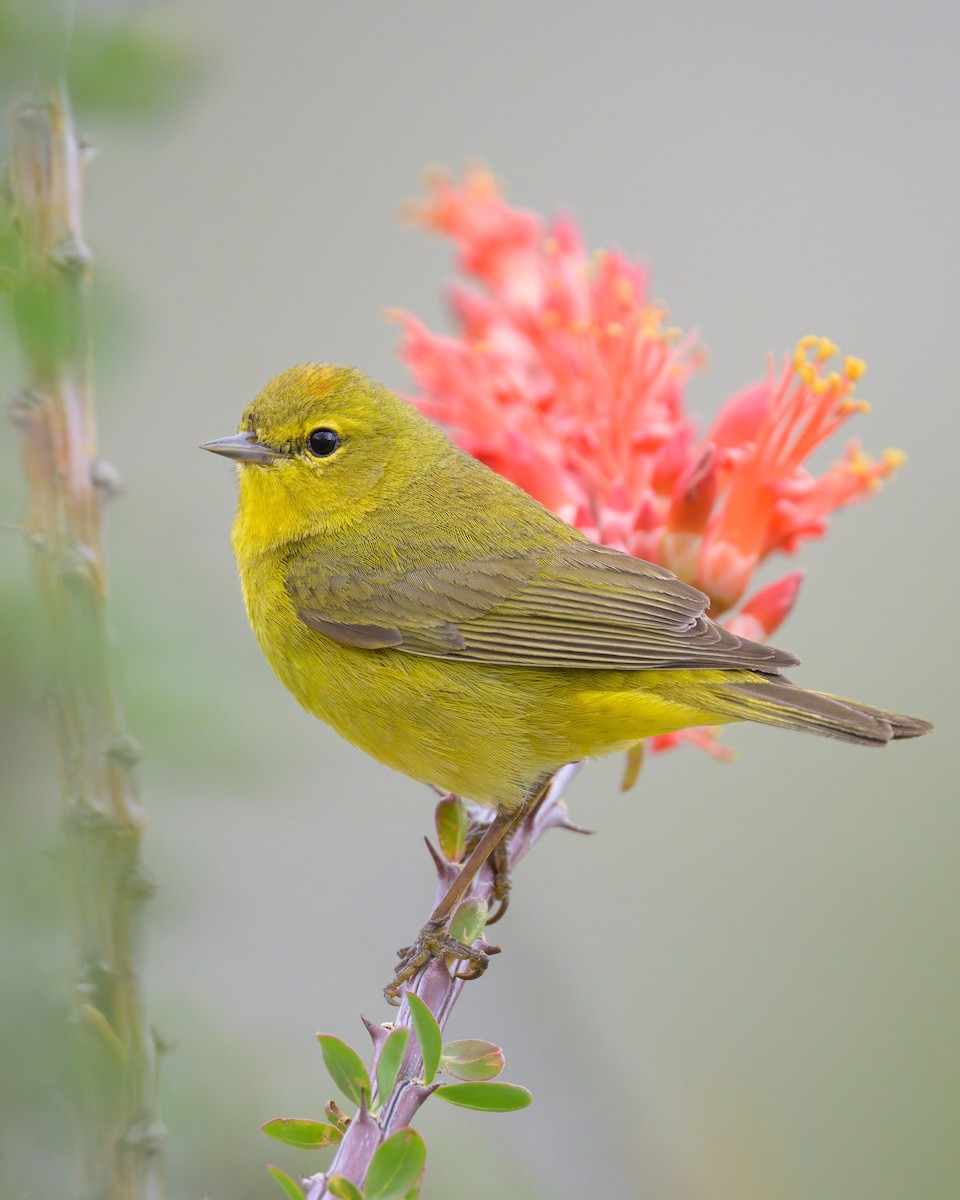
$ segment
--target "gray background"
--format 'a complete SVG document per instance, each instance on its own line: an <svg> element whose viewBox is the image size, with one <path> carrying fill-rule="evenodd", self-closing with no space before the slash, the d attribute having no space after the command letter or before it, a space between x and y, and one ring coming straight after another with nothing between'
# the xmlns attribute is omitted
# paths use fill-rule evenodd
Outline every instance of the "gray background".
<svg viewBox="0 0 960 1200"><path fill-rule="evenodd" d="M206 85L170 126L143 135L93 128L102 150L89 178L88 231L125 345L101 362L101 443L127 485L110 518L114 603L132 728L147 747L142 776L151 825L146 851L163 887L150 912L147 977L153 1019L178 1046L165 1065L171 1196L241 1199L272 1194L262 1163L317 1170L318 1160L268 1143L256 1126L273 1115L319 1115L330 1090L312 1034L325 1029L363 1045L357 1013L388 1019L379 995L393 955L425 916L432 888L422 844L433 802L425 790L368 760L300 710L272 677L246 625L227 539L235 489L229 468L194 447L233 430L243 404L279 369L306 359L352 362L397 388L410 385L382 310L401 304L438 326L451 251L395 220L425 164L488 161L516 204L575 214L590 245L613 243L652 262L654 287L683 327L699 326L712 358L688 397L703 418L805 332L825 333L870 364L862 390L875 409L852 430L874 451L899 444L911 460L895 484L802 551L806 588L779 641L803 657L802 682L933 718L939 734L880 754L745 726L726 735L741 757L723 766L688 750L649 762L635 793L618 793L619 762L591 765L572 791L573 816L600 831L592 840L554 834L518 874L510 916L496 931L506 951L458 1009L450 1033L502 1042L511 1079L533 1088L535 1106L509 1118L427 1107L418 1123L431 1149L426 1197L888 1200L956 1195L958 1050L956 722L957 470L958 9L942 3L368 4L218 2L168 5L213 61ZM24 704L9 713L4 857L11 954L5 957L9 1014L23 1044L66 987L51 844L57 799L44 733ZM9 1194L52 1194L65 1185L61 1122L40 1086L6 1116ZM30 629L30 575L13 535L0 539L0 568L10 629ZM14 519L21 490L11 435L1 449L3 518ZM30 671L20 667L10 694L27 695Z"/></svg>

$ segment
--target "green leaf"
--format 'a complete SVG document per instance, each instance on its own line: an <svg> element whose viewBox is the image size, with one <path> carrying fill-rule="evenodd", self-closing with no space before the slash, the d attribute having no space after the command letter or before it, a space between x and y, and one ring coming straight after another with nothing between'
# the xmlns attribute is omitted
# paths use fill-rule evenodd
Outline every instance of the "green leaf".
<svg viewBox="0 0 960 1200"><path fill-rule="evenodd" d="M449 932L451 937L469 946L481 935L485 926L488 913L488 906L486 901L481 898L472 898L463 901L458 907L451 922Z"/></svg>
<svg viewBox="0 0 960 1200"><path fill-rule="evenodd" d="M450 1103L463 1107L492 1112L507 1112L520 1110L530 1105L533 1096L526 1088L506 1083L470 1082L457 1084L441 1085L434 1094Z"/></svg>
<svg viewBox="0 0 960 1200"><path fill-rule="evenodd" d="M268 1165L267 1168L268 1173L273 1177L290 1200L303 1200L304 1194L299 1185L285 1172L276 1166Z"/></svg>
<svg viewBox="0 0 960 1200"><path fill-rule="evenodd" d="M340 1200L364 1200L364 1194L352 1182L341 1175L330 1176L327 1186L329 1193Z"/></svg>
<svg viewBox="0 0 960 1200"><path fill-rule="evenodd" d="M409 1038L409 1028L397 1027L390 1032L383 1043L377 1063L377 1082L379 1099L381 1103L390 1095L397 1080Z"/></svg>
<svg viewBox="0 0 960 1200"><path fill-rule="evenodd" d="M78 108L124 117L143 117L181 104L200 76L201 60L193 48L167 30L142 24L108 25L100 21L80 20L74 26L69 65L69 82L71 94Z"/></svg>
<svg viewBox="0 0 960 1200"><path fill-rule="evenodd" d="M504 1065L504 1055L501 1048L488 1041L465 1039L444 1044L441 1056L440 1069L457 1078L468 1081L486 1081L494 1078L502 1072Z"/></svg>
<svg viewBox="0 0 960 1200"><path fill-rule="evenodd" d="M435 813L435 822L440 848L447 860L456 863L460 862L465 856L468 826L467 806L459 797L450 794L438 803Z"/></svg>
<svg viewBox="0 0 960 1200"><path fill-rule="evenodd" d="M421 998L409 990L406 995L414 1030L418 1039L424 1066L424 1082L428 1085L432 1083L438 1069L442 1048L442 1033L435 1018Z"/></svg>
<svg viewBox="0 0 960 1200"><path fill-rule="evenodd" d="M372 1092L369 1077L361 1059L353 1049L340 1039L332 1035L318 1034L317 1039L320 1044L326 1067L336 1085L350 1101L360 1106L363 1093L369 1097Z"/></svg>
<svg viewBox="0 0 960 1200"><path fill-rule="evenodd" d="M416 1187L423 1173L426 1159L426 1147L421 1135L408 1128L399 1131L381 1143L372 1158L366 1179L366 1200L404 1200L412 1188Z"/></svg>
<svg viewBox="0 0 960 1200"><path fill-rule="evenodd" d="M286 1118L276 1118L261 1126L262 1132L286 1144L304 1149L320 1149L326 1146L339 1143L342 1138L342 1133L336 1126L308 1119Z"/></svg>

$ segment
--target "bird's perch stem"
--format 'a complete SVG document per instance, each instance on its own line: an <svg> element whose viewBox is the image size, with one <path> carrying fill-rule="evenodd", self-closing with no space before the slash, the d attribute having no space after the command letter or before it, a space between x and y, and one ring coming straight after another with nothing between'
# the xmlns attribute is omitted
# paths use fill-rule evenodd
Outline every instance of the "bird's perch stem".
<svg viewBox="0 0 960 1200"><path fill-rule="evenodd" d="M422 1086L423 1063L416 1037L411 1037L403 1064L391 1095L380 1098L376 1118L363 1109L354 1117L327 1172L307 1180L306 1200L319 1200L330 1195L327 1182L333 1175L342 1175L358 1186L362 1185L374 1153L384 1139L408 1126L434 1088ZM563 792L579 769L579 764L573 764L557 772L543 801L527 817L512 836L509 857L511 872L530 851L548 829L560 827L586 833L569 820L562 798ZM452 968L442 959L436 959L412 981L408 990L417 994L433 1014L440 1027L444 1028L464 987L464 980L456 977L457 965ZM480 898L490 903L493 897L494 881L490 867L482 869L467 893L467 898ZM441 902L458 868L438 858L437 904ZM374 1041L374 1067L387 1031L383 1027L367 1024ZM413 1027L408 1004L404 998L393 1025Z"/></svg>
<svg viewBox="0 0 960 1200"><path fill-rule="evenodd" d="M156 1045L145 1020L135 963L140 910L152 887L139 861L143 822L134 779L135 743L126 735L115 673L113 641L107 611L107 577L101 525L108 475L98 462L92 390L89 298L91 257L84 243L81 218L83 155L63 92L55 87L18 105L13 115L11 182L20 261L13 303L26 380L13 405L13 418L21 434L29 507L22 526L32 549L37 584L45 610L53 676L48 695L62 788L63 859L74 956L71 1081L80 1171L79 1194L86 1200L157 1200L161 1193L159 1154L164 1132L158 1118Z"/></svg>

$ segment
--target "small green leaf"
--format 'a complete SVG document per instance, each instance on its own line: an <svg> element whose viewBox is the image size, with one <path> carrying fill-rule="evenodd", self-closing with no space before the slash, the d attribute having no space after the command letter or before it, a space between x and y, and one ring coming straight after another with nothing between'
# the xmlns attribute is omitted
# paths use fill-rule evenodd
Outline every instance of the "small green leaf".
<svg viewBox="0 0 960 1200"><path fill-rule="evenodd" d="M371 1091L369 1077L361 1059L353 1049L340 1039L332 1035L318 1034L317 1039L320 1044L326 1067L336 1085L350 1101L360 1106L363 1093L369 1098Z"/></svg>
<svg viewBox="0 0 960 1200"><path fill-rule="evenodd" d="M421 1135L408 1128L401 1130L385 1140L377 1149L371 1161L366 1180L366 1200L404 1200L412 1188L416 1187L423 1173L426 1159L426 1147Z"/></svg>
<svg viewBox="0 0 960 1200"><path fill-rule="evenodd" d="M488 1041L465 1039L444 1044L441 1056L440 1069L457 1078L468 1081L485 1081L493 1079L500 1074L504 1066L504 1055L501 1048Z"/></svg>
<svg viewBox="0 0 960 1200"><path fill-rule="evenodd" d="M379 1101L382 1103L391 1093L397 1080L409 1038L409 1028L397 1027L391 1031L383 1043L377 1063L377 1081Z"/></svg>
<svg viewBox="0 0 960 1200"><path fill-rule="evenodd" d="M304 1149L320 1149L326 1146L339 1143L342 1137L341 1131L335 1126L313 1120L292 1118L276 1118L261 1126L262 1132L286 1144Z"/></svg>
<svg viewBox="0 0 960 1200"><path fill-rule="evenodd" d="M418 1039L424 1064L424 1082L428 1085L432 1083L438 1069L442 1048L442 1033L436 1020L424 1002L415 993L407 991L406 996L414 1030Z"/></svg>
<svg viewBox="0 0 960 1200"><path fill-rule="evenodd" d="M110 27L99 21L77 21L73 32L69 69L70 90L79 107L122 117L138 117L166 109L180 103L198 78L201 63L188 44L161 29L132 25Z"/></svg>
<svg viewBox="0 0 960 1200"><path fill-rule="evenodd" d="M364 1195L355 1184L342 1175L335 1175L330 1177L327 1186L329 1193L340 1200L364 1200Z"/></svg>
<svg viewBox="0 0 960 1200"><path fill-rule="evenodd" d="M533 1096L526 1088L506 1083L470 1082L457 1084L441 1085L434 1094L447 1101L462 1107L493 1112L507 1112L520 1110L530 1105Z"/></svg>
<svg viewBox="0 0 960 1200"><path fill-rule="evenodd" d="M459 797L450 794L438 803L435 813L435 823L441 851L449 862L459 863L463 858L466 850L468 823L467 806Z"/></svg>
<svg viewBox="0 0 960 1200"><path fill-rule="evenodd" d="M269 1174L273 1177L290 1200L303 1200L304 1194L299 1185L285 1172L276 1166L268 1165L267 1168Z"/></svg>
<svg viewBox="0 0 960 1200"><path fill-rule="evenodd" d="M452 920L449 931L451 937L469 946L481 935L485 926L488 913L488 906L486 901L481 898L472 898L463 901L458 907Z"/></svg>

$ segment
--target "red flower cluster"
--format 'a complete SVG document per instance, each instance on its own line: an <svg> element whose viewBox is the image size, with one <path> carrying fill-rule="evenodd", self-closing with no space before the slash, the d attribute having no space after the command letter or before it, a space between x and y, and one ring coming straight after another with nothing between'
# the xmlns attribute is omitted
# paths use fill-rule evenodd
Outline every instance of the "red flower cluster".
<svg viewBox="0 0 960 1200"><path fill-rule="evenodd" d="M419 408L449 429L463 447L595 539L667 567L708 594L715 617L726 613L741 600L758 565L774 551L794 553L802 540L823 535L829 513L875 491L903 460L895 450L872 462L853 441L840 459L818 477L803 466L812 452L853 414L869 407L852 395L865 364L850 357L830 371L838 350L826 339L805 337L779 368L771 362L765 378L728 399L703 437L684 409L684 384L703 361L694 339L667 325L666 310L649 300L645 270L614 251L587 256L573 222L560 218L547 227L537 214L507 206L489 173L471 170L460 183L442 175L431 179L429 198L409 209L417 223L454 239L460 251L460 269L482 286L455 285L449 295L460 332L454 337L433 333L409 313L398 314L404 330L401 354L416 379ZM739 633L762 641L776 630L795 603L802 572L793 572L759 592L725 624ZM685 737L718 752L712 732L688 731L653 741L660 750Z"/></svg>

